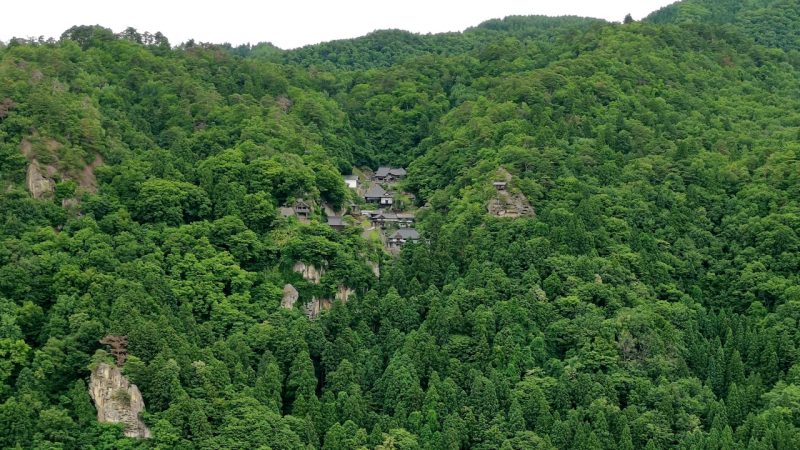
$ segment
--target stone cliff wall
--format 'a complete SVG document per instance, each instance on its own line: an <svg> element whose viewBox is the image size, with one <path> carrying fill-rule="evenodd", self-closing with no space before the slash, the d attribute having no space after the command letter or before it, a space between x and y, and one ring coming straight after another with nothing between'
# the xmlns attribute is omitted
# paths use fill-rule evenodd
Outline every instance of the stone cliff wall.
<svg viewBox="0 0 800 450"><path fill-rule="evenodd" d="M146 409L140 392L137 386L133 384L121 373L119 368L102 362L92 371L89 387L90 395L94 402L97 410L97 420L102 423L121 423L125 425L124 432L125 436L135 438L149 438L151 434L149 429L139 417L139 413Z"/></svg>
<svg viewBox="0 0 800 450"><path fill-rule="evenodd" d="M34 158L28 166L26 176L26 186L34 198L39 199L52 197L55 187L54 181L43 173L43 170L38 162Z"/></svg>
<svg viewBox="0 0 800 450"><path fill-rule="evenodd" d="M335 295L335 300L344 302L348 301L351 295L355 292L350 288L346 286L339 286L337 291Z"/></svg>
<svg viewBox="0 0 800 450"><path fill-rule="evenodd" d="M309 319L314 320L319 317L322 311L327 310L331 308L333 302L329 299L317 299L316 297L312 297L312 300L304 305L304 311L306 315Z"/></svg>
<svg viewBox="0 0 800 450"><path fill-rule="evenodd" d="M368 266L372 271L376 278L380 278L380 265L376 262L371 261L367 260L366 262Z"/></svg>
<svg viewBox="0 0 800 450"><path fill-rule="evenodd" d="M290 284L285 284L283 291L283 295L281 303L281 307L287 309L293 309L296 302L299 298L299 294L297 290L294 286Z"/></svg>
<svg viewBox="0 0 800 450"><path fill-rule="evenodd" d="M304 262L298 261L293 265L293 271L297 273L302 275L303 279L310 282L316 284L320 284L321 278L324 274L325 270L321 268L317 269L314 265L310 264L305 264Z"/></svg>

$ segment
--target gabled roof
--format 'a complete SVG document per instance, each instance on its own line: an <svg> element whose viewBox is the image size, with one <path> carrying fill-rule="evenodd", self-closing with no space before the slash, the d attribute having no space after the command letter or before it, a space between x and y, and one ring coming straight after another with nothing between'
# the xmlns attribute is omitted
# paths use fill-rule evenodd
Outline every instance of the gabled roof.
<svg viewBox="0 0 800 450"><path fill-rule="evenodd" d="M394 213L389 212L385 212L380 214L375 218L382 218L385 220L396 220L398 219L398 215Z"/></svg>
<svg viewBox="0 0 800 450"><path fill-rule="evenodd" d="M390 175L398 177L402 177L407 175L407 171L403 168L395 168L387 166L380 166L375 173L375 177L380 178L384 178Z"/></svg>
<svg viewBox="0 0 800 450"><path fill-rule="evenodd" d="M397 215L396 215L398 219L415 219L415 215L412 213L397 213Z"/></svg>
<svg viewBox="0 0 800 450"><path fill-rule="evenodd" d="M420 240L420 235L418 231L412 228L401 228L394 233L391 238L395 239L414 240Z"/></svg>
<svg viewBox="0 0 800 450"><path fill-rule="evenodd" d="M388 193L380 186L376 184L372 184L367 190L364 195L365 198L379 198L388 196Z"/></svg>

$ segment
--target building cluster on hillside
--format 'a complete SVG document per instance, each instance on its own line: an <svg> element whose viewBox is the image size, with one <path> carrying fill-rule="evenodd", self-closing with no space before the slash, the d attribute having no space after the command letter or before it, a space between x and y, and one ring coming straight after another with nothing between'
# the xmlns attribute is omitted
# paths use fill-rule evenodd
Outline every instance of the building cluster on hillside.
<svg viewBox="0 0 800 450"><path fill-rule="evenodd" d="M415 214L405 210L406 201L397 202L394 191L388 190L398 181L404 179L407 173L405 169L385 166L379 168L375 173L364 178L356 174L343 176L343 180L348 188L355 190L365 203L375 209L362 208L359 201L350 201L345 210L335 211L329 206L323 204L326 224L338 232L355 223L361 223L366 232L377 230L388 250L395 251L407 243L420 241L420 233L413 228L416 220ZM280 215L285 218L293 217L305 223L311 218L314 205L301 198L297 198L291 203L279 208ZM401 198L414 199L413 194L403 193Z"/></svg>
<svg viewBox="0 0 800 450"><path fill-rule="evenodd" d="M381 166L373 173L367 171L366 175L346 175L342 178L348 188L355 190L367 206L359 201L351 201L345 210L337 212L325 206L326 224L336 230L344 230L348 225L361 224L366 237L369 233L377 233L388 250L394 252L407 243L420 241L420 234L414 227L416 216L413 212L406 210L406 203L416 201L412 194L403 192L396 196L397 182L404 179L407 173L404 168ZM500 168L495 178L491 183L494 191L486 205L489 213L497 217L511 218L528 217L535 217L536 213L528 200L513 183L513 177L506 169ZM295 217L304 222L310 220L312 206L301 198L297 198L292 204L280 208L281 215L285 217Z"/></svg>
<svg viewBox="0 0 800 450"><path fill-rule="evenodd" d="M380 166L375 173L368 177L368 183L363 183L359 175L344 175L343 180L350 189L357 190L366 203L374 203L383 206L389 206L394 204L394 192L381 185L382 184L391 184L404 179L408 172L403 168L396 168L388 166Z"/></svg>

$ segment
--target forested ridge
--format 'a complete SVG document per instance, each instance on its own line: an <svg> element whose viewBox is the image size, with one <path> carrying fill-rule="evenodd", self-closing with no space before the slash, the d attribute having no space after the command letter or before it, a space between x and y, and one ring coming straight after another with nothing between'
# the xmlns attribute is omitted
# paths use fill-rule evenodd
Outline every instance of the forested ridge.
<svg viewBox="0 0 800 450"><path fill-rule="evenodd" d="M460 33L418 35L395 30L287 51L268 44L235 47L190 41L174 46L165 36L129 29L117 34L100 26L75 26L55 40L11 40L0 49L0 448L71 449L633 449L800 449L800 22L796 2L781 0L684 0L637 22L615 23L580 18L513 17L489 21ZM341 179L380 166L407 167L408 175L399 185L419 210L416 227L424 238L394 254L352 224L339 232L326 224L326 212L364 203ZM127 357L121 372L141 390L150 439L125 438L121 424L99 423L88 385L95 367L116 363L103 337L127 336ZM490 213L497 180L507 181L509 198L525 199L536 213L513 218ZM312 299L336 298L344 286L351 294L310 320L301 304ZM310 221L282 216L281 209L301 197L311 206ZM287 283L297 288L301 302L283 305ZM318 279L297 272L296 263L319 268Z"/></svg>

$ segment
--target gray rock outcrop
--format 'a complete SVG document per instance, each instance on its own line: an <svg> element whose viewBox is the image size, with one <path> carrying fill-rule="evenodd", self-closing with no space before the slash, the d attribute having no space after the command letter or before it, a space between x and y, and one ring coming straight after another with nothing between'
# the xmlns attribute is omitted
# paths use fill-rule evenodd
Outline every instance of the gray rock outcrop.
<svg viewBox="0 0 800 450"><path fill-rule="evenodd" d="M299 294L297 290L294 286L290 284L286 284L283 289L283 295L281 303L281 307L287 309L293 309L296 302L299 298Z"/></svg>
<svg viewBox="0 0 800 450"><path fill-rule="evenodd" d="M375 277L380 278L380 266L377 262L369 261L369 260L366 262L368 266L372 271L375 276Z"/></svg>
<svg viewBox="0 0 800 450"><path fill-rule="evenodd" d="M150 430L139 417L139 413L146 409L140 392L137 386L131 383L121 372L119 368L102 362L92 371L89 387L89 392L97 410L97 420L102 423L124 423L124 435L133 438L149 438L151 434Z"/></svg>
<svg viewBox="0 0 800 450"><path fill-rule="evenodd" d="M324 269L318 269L313 265L298 261L293 265L293 271L302 275L303 279L310 282L315 284L319 284L322 276L324 275Z"/></svg>
<svg viewBox="0 0 800 450"><path fill-rule="evenodd" d="M29 191L35 199L52 197L55 189L55 184L53 180L44 176L41 168L38 162L34 158L28 166L26 177L26 185Z"/></svg>
<svg viewBox="0 0 800 450"><path fill-rule="evenodd" d="M350 297L354 292L350 287L344 286L339 286L335 295L335 300L344 302L348 301Z"/></svg>
<svg viewBox="0 0 800 450"><path fill-rule="evenodd" d="M517 190L512 190L510 184L513 178L511 174L504 168L500 168L493 184L496 190L493 197L489 199L487 206L488 213L498 217L514 218L523 217L535 217L535 210L525 195Z"/></svg>
<svg viewBox="0 0 800 450"><path fill-rule="evenodd" d="M311 320L315 320L320 314L324 310L329 310L332 305L332 301L329 299L317 299L316 297L312 297L312 300L304 305L304 311L307 317Z"/></svg>

